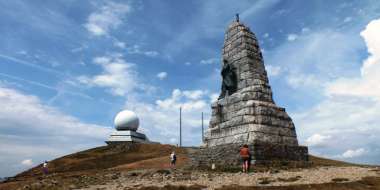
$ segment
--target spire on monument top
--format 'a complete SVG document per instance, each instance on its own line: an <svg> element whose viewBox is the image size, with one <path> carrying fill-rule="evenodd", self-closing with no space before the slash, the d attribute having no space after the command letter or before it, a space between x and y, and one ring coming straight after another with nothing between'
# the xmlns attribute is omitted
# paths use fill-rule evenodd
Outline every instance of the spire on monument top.
<svg viewBox="0 0 380 190"><path fill-rule="evenodd" d="M239 13L237 13L236 16L236 22L239 22L240 21L239 17Z"/></svg>

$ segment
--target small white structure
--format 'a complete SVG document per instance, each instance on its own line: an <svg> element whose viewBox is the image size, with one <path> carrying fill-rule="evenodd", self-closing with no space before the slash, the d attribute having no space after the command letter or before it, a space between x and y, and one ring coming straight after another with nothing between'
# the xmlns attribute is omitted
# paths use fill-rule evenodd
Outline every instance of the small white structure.
<svg viewBox="0 0 380 190"><path fill-rule="evenodd" d="M131 111L127 110L123 110L117 114L114 120L114 123L116 131L113 132L110 136L106 142L108 144L119 143L123 142L142 143L150 143L150 142L147 137L143 134L138 132L137 131L139 124L139 119L135 113Z"/></svg>

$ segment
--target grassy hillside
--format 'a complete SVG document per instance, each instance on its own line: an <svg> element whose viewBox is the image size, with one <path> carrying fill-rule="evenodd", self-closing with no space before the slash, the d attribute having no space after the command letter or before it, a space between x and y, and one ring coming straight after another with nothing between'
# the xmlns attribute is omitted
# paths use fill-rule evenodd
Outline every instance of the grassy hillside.
<svg viewBox="0 0 380 190"><path fill-rule="evenodd" d="M83 172L86 171L110 169L118 169L127 170L141 168L169 168L169 156L172 151L175 151L178 156L178 166L184 165L188 160L185 149L176 147L170 145L152 144L134 144L131 146L122 145L104 146L95 148L75 153L50 161L48 165L49 169L49 173ZM38 175L42 175L41 165L16 175L16 177L29 177Z"/></svg>
<svg viewBox="0 0 380 190"><path fill-rule="evenodd" d="M344 166L360 166L359 164L355 164L346 162L340 161L329 159L319 157L311 155L309 155L309 159L312 163L312 166Z"/></svg>
<svg viewBox="0 0 380 190"><path fill-rule="evenodd" d="M55 159L49 162L49 173L83 172L95 170L97 171L106 169L119 170L148 169L152 169L169 168L169 156L172 151L175 151L178 156L178 167L185 165L189 159L187 153L188 149L176 147L170 145L152 144L134 144L131 146L121 145L107 146L103 146L79 152ZM322 158L310 155L311 166L354 166L355 164L345 162ZM41 165L16 175L16 177L29 177L42 175Z"/></svg>
<svg viewBox="0 0 380 190"><path fill-rule="evenodd" d="M0 183L0 190L5 189L14 189L22 187L28 184L37 184L36 188L30 189L49 189L53 186L46 186L46 184L59 184L53 187L67 187L75 183L79 187L85 187L91 184L101 184L119 177L121 172L139 169L147 169L143 171L149 171L151 170L167 172L163 169L170 168L169 160L169 156L172 151L175 151L178 157L177 168L180 168L188 164L190 159L188 156L190 151L197 151L193 148L181 148L169 145L153 144L135 144L131 145L123 145L103 146L75 153L50 161L48 165L50 175L46 176L42 175L41 165L35 167L21 173L5 183ZM328 166L356 166L354 164L322 158L310 155L311 167ZM271 167L255 167L255 171L268 170L274 169Z"/></svg>

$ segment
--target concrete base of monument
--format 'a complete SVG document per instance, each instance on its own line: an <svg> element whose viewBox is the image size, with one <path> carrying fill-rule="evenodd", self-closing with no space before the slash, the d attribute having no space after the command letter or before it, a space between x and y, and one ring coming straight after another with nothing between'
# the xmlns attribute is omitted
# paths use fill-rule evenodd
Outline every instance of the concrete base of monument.
<svg viewBox="0 0 380 190"><path fill-rule="evenodd" d="M126 131L114 131L110 136L107 141L104 141L108 144L128 143L141 143L150 144L155 142L148 141L150 140L145 136L147 135L138 132L129 130L124 130Z"/></svg>
<svg viewBox="0 0 380 190"><path fill-rule="evenodd" d="M306 167L310 164L308 156L308 148L304 146L295 146L281 145L271 144L257 143L248 145L252 155L252 159L251 163L255 165L270 166L302 167ZM240 157L239 152L242 144L225 144L227 145L222 145L210 147L201 147L195 152L190 155L192 167L197 168L202 168L206 169L211 167L213 165L220 170L228 170L240 168L242 163Z"/></svg>

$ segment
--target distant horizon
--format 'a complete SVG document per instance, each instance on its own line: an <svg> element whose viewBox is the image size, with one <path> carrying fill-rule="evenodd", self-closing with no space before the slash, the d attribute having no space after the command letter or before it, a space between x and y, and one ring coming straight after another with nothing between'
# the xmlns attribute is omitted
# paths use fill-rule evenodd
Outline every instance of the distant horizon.
<svg viewBox="0 0 380 190"><path fill-rule="evenodd" d="M240 20L254 32L260 44L274 99L277 105L285 108L295 125L299 144L308 146L310 154L331 159L363 164L380 165L380 90L378 83L380 76L380 2L369 0L347 2L343 1L326 2L316 1L301 2L297 1L263 0L254 1L243 0L238 3L230 0L213 1L209 0L179 1L77 1L28 1L17 0L10 2L0 2L0 32L3 36L0 40L0 138L0 176L12 176L26 169L48 160L103 144L113 130L113 119L120 110L127 109L136 112L140 120L140 128L150 140L173 145L178 144L179 107L182 106L183 122L183 146L199 146L201 142L201 112L204 112L206 131L211 113L210 105L219 96L221 84L220 70L221 54L226 27L235 19L235 14L240 13Z"/></svg>

